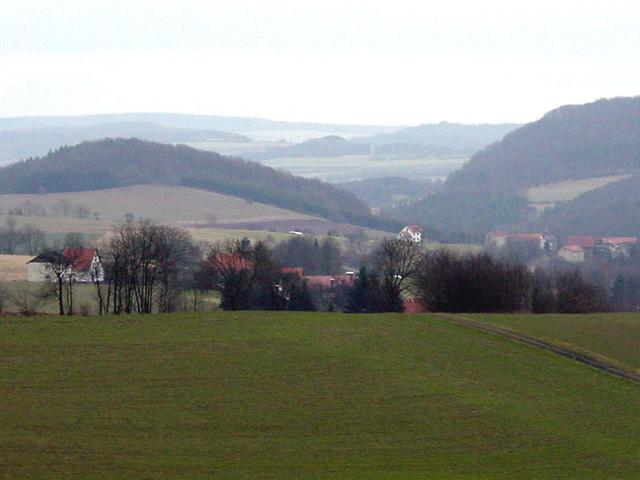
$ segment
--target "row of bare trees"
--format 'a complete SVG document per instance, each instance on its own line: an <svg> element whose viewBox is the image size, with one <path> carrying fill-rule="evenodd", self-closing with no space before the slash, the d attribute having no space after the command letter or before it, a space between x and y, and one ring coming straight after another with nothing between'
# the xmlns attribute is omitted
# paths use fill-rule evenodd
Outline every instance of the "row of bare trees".
<svg viewBox="0 0 640 480"><path fill-rule="evenodd" d="M105 272L103 281L97 275L94 279L100 314L152 313L155 306L161 312L170 312L175 310L179 292L189 286L200 255L199 251L185 231L172 227L154 224L145 220L135 222L129 221L116 226L107 244L98 252Z"/></svg>

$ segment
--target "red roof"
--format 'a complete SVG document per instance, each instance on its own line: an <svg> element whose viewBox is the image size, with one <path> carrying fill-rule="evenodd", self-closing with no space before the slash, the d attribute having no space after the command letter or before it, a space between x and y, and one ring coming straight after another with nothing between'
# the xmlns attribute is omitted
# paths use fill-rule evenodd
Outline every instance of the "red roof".
<svg viewBox="0 0 640 480"><path fill-rule="evenodd" d="M579 246L583 248L593 248L599 241L598 237L593 236L589 235L578 235L569 237L568 242L571 245L575 245Z"/></svg>
<svg viewBox="0 0 640 480"><path fill-rule="evenodd" d="M285 267L281 268L281 273L286 274L286 273L290 273L300 276L298 277L303 277L304 275L304 269L301 267Z"/></svg>
<svg viewBox="0 0 640 480"><path fill-rule="evenodd" d="M600 240L604 243L609 243L613 245L634 245L638 243L638 237L604 237Z"/></svg>
<svg viewBox="0 0 640 480"><path fill-rule="evenodd" d="M416 233L420 233L424 231L424 229L419 225L415 224L411 224L404 227L407 230L409 230Z"/></svg>
<svg viewBox="0 0 640 480"><path fill-rule="evenodd" d="M91 264L97 252L96 249L90 248L72 248L68 247L64 249L63 255L66 259L72 262L71 268L75 271L81 272L90 270Z"/></svg>

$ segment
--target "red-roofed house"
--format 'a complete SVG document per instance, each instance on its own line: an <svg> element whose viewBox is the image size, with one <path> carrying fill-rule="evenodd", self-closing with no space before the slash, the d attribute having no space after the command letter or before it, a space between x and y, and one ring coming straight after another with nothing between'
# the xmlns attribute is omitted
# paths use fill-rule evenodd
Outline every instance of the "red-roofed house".
<svg viewBox="0 0 640 480"><path fill-rule="evenodd" d="M404 301L404 313L414 314L423 313L429 312L425 305L421 300L414 298L409 298Z"/></svg>
<svg viewBox="0 0 640 480"><path fill-rule="evenodd" d="M66 270L62 274L65 279L81 283L87 283L95 280L104 281L104 270L96 249L90 248L65 248L62 254L58 252L46 252L37 256L27 263L27 280L35 282L56 281L53 265L66 266Z"/></svg>
<svg viewBox="0 0 640 480"><path fill-rule="evenodd" d="M424 229L420 225L412 224L406 226L397 234L396 238L401 240L405 240L417 243L421 243L423 241L423 237Z"/></svg>

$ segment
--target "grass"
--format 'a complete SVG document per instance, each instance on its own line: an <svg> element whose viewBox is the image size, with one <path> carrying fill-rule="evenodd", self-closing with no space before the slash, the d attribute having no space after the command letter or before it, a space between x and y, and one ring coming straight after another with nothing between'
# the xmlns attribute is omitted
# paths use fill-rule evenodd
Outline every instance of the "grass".
<svg viewBox="0 0 640 480"><path fill-rule="evenodd" d="M529 188L526 193L530 202L534 204L548 204L552 205L558 202L569 201L588 191L600 188L610 183L629 177L629 175L613 175L611 176L597 177L552 183L540 186Z"/></svg>
<svg viewBox="0 0 640 480"><path fill-rule="evenodd" d="M640 372L640 316L636 313L619 313L615 314L569 315L472 315L473 319L505 327L515 331L591 353Z"/></svg>
<svg viewBox="0 0 640 480"><path fill-rule="evenodd" d="M382 478L386 479L463 478L637 478L640 471L640 420L637 415L640 387L577 363L503 339L422 316L312 314L256 312L113 318L0 318L0 478Z"/></svg>

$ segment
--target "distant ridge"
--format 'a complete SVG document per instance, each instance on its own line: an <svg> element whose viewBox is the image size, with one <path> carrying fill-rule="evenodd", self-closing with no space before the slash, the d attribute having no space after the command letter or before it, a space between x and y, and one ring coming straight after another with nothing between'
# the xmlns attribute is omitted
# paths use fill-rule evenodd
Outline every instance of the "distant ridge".
<svg viewBox="0 0 640 480"><path fill-rule="evenodd" d="M94 190L140 184L153 184L187 186L235 196L304 213L321 216L333 220L380 228L391 224L370 215L367 204L350 193L323 182L293 176L256 163L202 151L182 145L175 146L133 139L107 139L99 141L85 142L73 147L62 147L44 157L22 161L0 169L0 193L21 193L68 192Z"/></svg>
<svg viewBox="0 0 640 480"><path fill-rule="evenodd" d="M506 135L502 141L493 144L474 155L464 167L450 176L446 185L450 189L458 189L474 191L512 191L538 185L570 179L594 177L624 173L636 173L640 171L640 96L623 98L605 99L583 105L569 105L550 111L539 120L528 124Z"/></svg>

